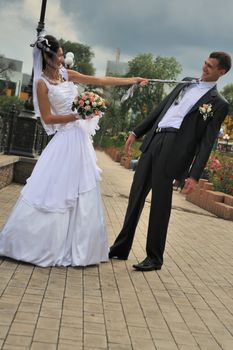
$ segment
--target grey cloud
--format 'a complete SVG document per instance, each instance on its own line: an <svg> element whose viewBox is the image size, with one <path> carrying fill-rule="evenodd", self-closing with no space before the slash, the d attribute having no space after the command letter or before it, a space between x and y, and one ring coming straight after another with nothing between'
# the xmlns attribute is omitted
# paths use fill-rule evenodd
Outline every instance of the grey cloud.
<svg viewBox="0 0 233 350"><path fill-rule="evenodd" d="M137 54L143 52L151 52L156 55L157 54L171 56L175 56L183 66L184 71L188 69L191 72L199 74L202 62L212 50L223 50L232 53L232 45L231 45L233 29L232 15L233 5L231 0L225 0L221 1L215 0L143 0L100 0L96 3L91 0L68 0L61 4L67 12L72 15L79 31L79 36L84 42L90 46L100 46L103 50L106 48L114 50L118 46L126 55L134 57Z"/></svg>
<svg viewBox="0 0 233 350"><path fill-rule="evenodd" d="M216 41L225 46L230 46L231 30L229 32L229 25L232 29L231 18L232 4L229 0L225 1L225 7L222 2L197 0L195 1L179 0L173 1L169 0L147 0L141 1L133 0L129 1L117 0L112 1L106 0L100 0L94 4L92 0L83 0L75 1L69 0L62 4L78 21L77 25L79 29L83 29L83 38L91 44L98 42L103 45L115 47L117 44L121 44L122 48L128 53L138 51L139 49L144 51L153 50L153 46L157 45L164 50L169 46L171 50L179 45L198 45L200 46L213 45Z"/></svg>
<svg viewBox="0 0 233 350"><path fill-rule="evenodd" d="M63 15L70 19L70 24L77 35L78 40L84 44L97 48L99 53L114 52L117 47L121 48L122 55L133 58L139 53L148 52L165 56L175 56L182 65L184 74L193 75L199 75L202 62L211 51L218 50L223 50L232 54L232 44L233 22L231 18L233 7L232 0L111 0L53 0L54 4L61 7ZM28 14L19 13L22 25L27 31L34 34L37 23L33 23ZM53 14L47 5L46 18L46 25L51 20L59 22L60 18L53 18ZM0 0L0 10L4 12L4 7L9 5L9 0ZM19 5L24 0L10 0L10 6ZM68 31L61 31L60 36L69 41ZM226 83L231 82L232 78L231 73L222 80ZM15 28L16 41L19 34L21 28ZM97 56L95 62L99 61ZM41 0L36 0L41 4Z"/></svg>

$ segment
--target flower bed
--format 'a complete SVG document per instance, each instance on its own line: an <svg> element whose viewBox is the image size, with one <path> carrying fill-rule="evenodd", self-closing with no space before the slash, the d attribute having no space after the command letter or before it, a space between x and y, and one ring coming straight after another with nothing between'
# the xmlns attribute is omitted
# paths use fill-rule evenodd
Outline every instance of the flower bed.
<svg viewBox="0 0 233 350"><path fill-rule="evenodd" d="M194 191L190 194L186 196L186 199L191 202L223 219L233 220L233 159L230 155L214 152L210 157L204 170L203 175L204 178L199 180L199 182Z"/></svg>
<svg viewBox="0 0 233 350"><path fill-rule="evenodd" d="M205 175L205 179L206 177L213 185L214 190L223 192L230 195L233 195L233 158L227 156L222 154L217 154L219 155L213 155L209 158L208 162L204 171Z"/></svg>

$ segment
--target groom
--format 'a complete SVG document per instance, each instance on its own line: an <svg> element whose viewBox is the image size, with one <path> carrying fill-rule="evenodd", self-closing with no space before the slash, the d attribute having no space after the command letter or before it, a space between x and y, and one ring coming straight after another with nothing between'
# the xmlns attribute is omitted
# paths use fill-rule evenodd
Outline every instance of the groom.
<svg viewBox="0 0 233 350"><path fill-rule="evenodd" d="M231 67L231 58L226 52L212 52L203 64L201 79L195 83L177 85L174 89L148 117L131 132L126 142L126 151L129 152L132 145L136 139L146 134L145 138L141 147L142 154L139 161L134 177L130 193L128 206L123 227L110 250L108 258L127 259L132 245L136 228L147 195L152 188L152 195L146 247L147 256L143 261L132 266L137 270L142 271L158 270L162 268L167 231L171 209L172 193L172 184L174 179L187 178L182 193L187 194L193 190L201 175L208 159L222 123L228 113L228 103L217 91L216 83L218 79L229 71ZM184 79L194 82L191 78Z"/></svg>

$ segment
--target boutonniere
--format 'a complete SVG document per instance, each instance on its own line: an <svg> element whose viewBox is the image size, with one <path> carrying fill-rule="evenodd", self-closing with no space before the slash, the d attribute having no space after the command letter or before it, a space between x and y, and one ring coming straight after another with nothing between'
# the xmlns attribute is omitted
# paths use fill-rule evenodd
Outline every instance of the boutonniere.
<svg viewBox="0 0 233 350"><path fill-rule="evenodd" d="M199 107L199 111L202 116L203 116L203 120L206 121L207 119L208 118L213 116L212 107L212 105L210 104L203 104L203 105Z"/></svg>

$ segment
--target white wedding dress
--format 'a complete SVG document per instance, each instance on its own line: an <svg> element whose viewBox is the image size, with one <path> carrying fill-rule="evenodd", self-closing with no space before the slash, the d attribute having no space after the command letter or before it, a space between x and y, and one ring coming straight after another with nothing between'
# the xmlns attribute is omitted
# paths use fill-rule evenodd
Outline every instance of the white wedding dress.
<svg viewBox="0 0 233 350"><path fill-rule="evenodd" d="M19 198L0 234L0 255L27 262L43 267L50 266L84 266L101 263L108 260L108 244L101 196L99 187L100 171L96 164L96 157L90 136L98 127L98 117L90 120L79 120L65 124L46 125L42 122L47 133L55 134L40 156L30 177L22 190ZM77 93L77 88L72 82L66 81L54 86L44 79L48 89L48 95L53 113L59 115L70 114L73 100Z"/></svg>

